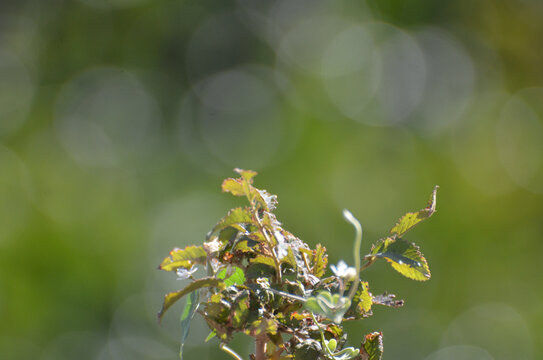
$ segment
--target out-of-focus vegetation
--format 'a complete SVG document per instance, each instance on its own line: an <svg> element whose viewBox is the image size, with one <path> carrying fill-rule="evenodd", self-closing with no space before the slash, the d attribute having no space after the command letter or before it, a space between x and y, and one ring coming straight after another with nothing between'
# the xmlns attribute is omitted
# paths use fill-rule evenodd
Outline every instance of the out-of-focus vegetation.
<svg viewBox="0 0 543 360"><path fill-rule="evenodd" d="M287 228L312 246L319 242L329 244L329 261L336 263L351 244L351 229L344 224L340 209L349 208L364 225L366 246L388 229L388 222L420 204L434 184L441 185L439 211L429 224L413 231L409 239L423 246L433 277L422 287L376 265L364 273L370 283L383 284L408 300L402 311L375 311L374 317L345 327L352 334L383 330L387 359L542 359L543 293L539 274L543 255L543 54L543 5L539 0L469 1L356 1L286 0L273 1L101 0L29 0L0 3L0 351L1 359L175 359L180 336L178 320L173 315L158 327L155 316L164 291L185 285L153 270L169 249L195 243L231 205L227 195L218 195L218 182L237 167L258 169L260 183L272 184L282 203L277 212ZM185 350L186 358L220 359L228 356L205 344L206 324L194 322ZM242 335L231 344L238 349L251 345Z"/></svg>

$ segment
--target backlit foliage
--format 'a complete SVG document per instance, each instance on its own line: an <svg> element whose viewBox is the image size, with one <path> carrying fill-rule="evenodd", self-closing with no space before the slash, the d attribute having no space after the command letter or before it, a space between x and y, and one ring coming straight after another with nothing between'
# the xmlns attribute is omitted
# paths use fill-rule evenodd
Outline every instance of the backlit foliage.
<svg viewBox="0 0 543 360"><path fill-rule="evenodd" d="M357 233L354 251L355 267L349 267L343 261L332 267L333 275L326 277L328 261L325 246L318 244L313 248L282 227L273 212L277 205L277 197L253 186L254 171L235 169L240 177L223 180L222 191L248 199L248 206L231 209L207 235L203 245L172 250L158 267L163 270L175 272L182 278L190 278L192 282L183 289L166 294L159 318L176 302L183 297L187 298L181 318L182 333L181 348L187 337L191 319L197 313L204 318L211 331L208 339L216 337L221 341L221 348L238 359L234 351L226 346L236 332L241 332L254 338L262 352L252 356L258 359L355 359L374 360L381 359L383 351L382 334L378 332L367 334L357 348L346 346L347 336L342 326L345 321L359 320L371 316L373 306L401 307L404 303L391 294L373 295L367 282L360 280L360 272L382 257L399 273L414 280L424 281L430 279L430 271L426 260L416 245L402 238L405 233L435 212L437 186L432 193L428 206L420 211L406 214L392 228L389 235L372 246L370 253L361 258L359 253L362 231L359 223L348 211L344 211L345 218L355 226ZM205 268L208 276L196 279L192 276L197 266Z"/></svg>

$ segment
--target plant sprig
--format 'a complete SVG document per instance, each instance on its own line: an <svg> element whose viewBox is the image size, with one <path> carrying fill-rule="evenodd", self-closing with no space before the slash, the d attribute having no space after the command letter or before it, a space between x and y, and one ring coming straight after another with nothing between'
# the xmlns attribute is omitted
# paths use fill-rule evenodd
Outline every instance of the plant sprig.
<svg viewBox="0 0 543 360"><path fill-rule="evenodd" d="M349 266L342 260L331 267L333 274L325 277L328 260L325 247L319 244L313 249L306 243L284 229L273 213L277 204L277 197L255 187L253 182L256 171L234 169L240 177L224 179L221 190L247 199L250 206L231 209L212 229L201 246L189 246L183 249L175 249L161 262L159 269L177 273L180 278L192 280L185 288L166 294L159 318L176 302L188 295L181 319L182 332L180 358L193 316L198 313L205 319L211 330L207 340L217 336L222 350L239 360L240 356L227 346L233 334L241 332L255 339L256 349L255 359L322 359L335 360L364 359L379 360L382 355L382 333L367 334L358 349L346 345L347 336L342 325L344 321L359 320L372 315L372 306L377 305L398 307L403 305L403 300L396 300L393 294L371 295L368 283L360 279L361 272L380 259L385 259L399 273L409 278L424 281L431 277L427 262L417 246L402 237L420 222L433 215L436 208L436 185L426 208L417 212L407 213L390 229L390 235L373 244L369 253L361 258L362 225L347 209L343 211L344 218L355 227L355 239L353 249L354 268ZM206 267L207 277L196 279L192 275L198 267Z"/></svg>

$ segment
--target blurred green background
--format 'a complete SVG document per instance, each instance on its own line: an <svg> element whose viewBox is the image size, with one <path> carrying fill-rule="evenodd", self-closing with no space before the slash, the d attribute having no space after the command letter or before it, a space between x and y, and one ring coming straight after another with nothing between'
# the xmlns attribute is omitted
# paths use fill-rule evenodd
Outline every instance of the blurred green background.
<svg viewBox="0 0 543 360"><path fill-rule="evenodd" d="M389 290L407 301L403 309L375 309L373 318L348 325L351 343L357 345L365 332L383 330L385 338L385 359L462 360L543 359L543 292L541 274L543 255L543 3L539 0L430 1L212 0L31 0L0 3L0 359L177 359L180 306L176 306L160 327L155 320L164 292L183 286L173 275L155 269L171 248L202 242L207 231L236 201L220 191L220 183L236 167L258 170L256 185L279 195L278 217L288 229L313 246L320 242L328 248L330 263L343 259L351 262L352 227L341 219L341 208L350 208L365 228L364 252L404 213L424 207L434 184L440 184L437 214L406 237L420 245L434 275L429 282L419 283L403 278L382 262L362 274L375 294ZM195 322L186 349L186 359L227 359L214 342L203 344L208 330L201 320ZM241 335L231 345L247 358L251 344Z"/></svg>

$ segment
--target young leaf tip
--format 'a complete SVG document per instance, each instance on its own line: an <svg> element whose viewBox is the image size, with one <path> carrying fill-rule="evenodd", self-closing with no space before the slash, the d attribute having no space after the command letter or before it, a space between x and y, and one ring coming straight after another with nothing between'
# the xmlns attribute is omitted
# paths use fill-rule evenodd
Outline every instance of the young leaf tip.
<svg viewBox="0 0 543 360"><path fill-rule="evenodd" d="M439 185L435 185L431 195L430 201L428 205L428 209L429 215L432 215L436 210L436 200L437 190L439 189Z"/></svg>
<svg viewBox="0 0 543 360"><path fill-rule="evenodd" d="M355 220L355 219L351 212L347 209L343 209L343 216L347 221L352 222Z"/></svg>

